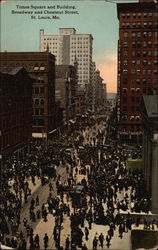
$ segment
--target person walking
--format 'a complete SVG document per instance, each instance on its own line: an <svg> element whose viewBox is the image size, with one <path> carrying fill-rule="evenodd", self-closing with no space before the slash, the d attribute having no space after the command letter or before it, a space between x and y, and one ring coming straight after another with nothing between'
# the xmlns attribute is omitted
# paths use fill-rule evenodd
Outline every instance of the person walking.
<svg viewBox="0 0 158 250"><path fill-rule="evenodd" d="M45 233L45 235L43 239L44 243L44 249L46 250L48 246L48 241L49 239L47 233Z"/></svg>

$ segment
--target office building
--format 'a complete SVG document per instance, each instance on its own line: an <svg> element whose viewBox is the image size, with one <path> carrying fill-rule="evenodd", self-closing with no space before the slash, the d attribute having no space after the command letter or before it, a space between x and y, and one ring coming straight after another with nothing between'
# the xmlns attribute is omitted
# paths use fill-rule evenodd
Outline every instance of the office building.
<svg viewBox="0 0 158 250"><path fill-rule="evenodd" d="M74 65L74 61L76 57L77 58L78 64L78 83L81 84L89 84L91 81L92 58L92 50L93 38L91 34L76 34L76 30L73 28L60 28L59 31L59 35L48 35L44 34L44 30L42 28L40 31L40 50L41 52L46 51L48 48L50 52L55 55L56 59L56 64L59 65Z"/></svg>
<svg viewBox="0 0 158 250"><path fill-rule="evenodd" d="M55 56L50 53L46 51L47 52L4 52L0 53L1 60L0 67L1 71L6 73L17 67L23 66L28 73L30 77L34 79L33 83L32 92L32 111L33 115L32 124L32 137L45 137L56 127L55 92Z"/></svg>
<svg viewBox="0 0 158 250"><path fill-rule="evenodd" d="M139 110L139 106L142 95L145 94L149 95L153 94L158 87L157 55L158 51L157 46L158 43L157 38L157 5L155 0L141 0L137 3L121 3L117 4L117 8L119 23L118 59L118 82L117 99L118 109L117 113L118 117L118 138L123 140L140 143L142 134L142 121Z"/></svg>
<svg viewBox="0 0 158 250"><path fill-rule="evenodd" d="M27 152L27 148L28 142L32 136L32 80L26 71L22 66L15 68L7 74L0 72L0 154L2 159L14 152L16 153L18 157L23 156Z"/></svg>

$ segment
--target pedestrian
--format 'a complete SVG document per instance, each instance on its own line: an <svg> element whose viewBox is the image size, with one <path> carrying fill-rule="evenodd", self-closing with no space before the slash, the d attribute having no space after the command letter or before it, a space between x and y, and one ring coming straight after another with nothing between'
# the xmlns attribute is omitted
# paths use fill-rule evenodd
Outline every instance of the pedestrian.
<svg viewBox="0 0 158 250"><path fill-rule="evenodd" d="M24 217L23 222L25 228L27 224L27 219Z"/></svg>
<svg viewBox="0 0 158 250"><path fill-rule="evenodd" d="M96 235L93 240L93 250L97 250L98 241L96 237Z"/></svg>
<svg viewBox="0 0 158 250"><path fill-rule="evenodd" d="M47 249L48 245L48 241L49 239L47 233L45 233L45 235L43 239L44 241L44 246L45 250Z"/></svg>
<svg viewBox="0 0 158 250"><path fill-rule="evenodd" d="M103 248L104 237L102 233L99 235L100 246Z"/></svg>
<svg viewBox="0 0 158 250"><path fill-rule="evenodd" d="M85 238L88 242L88 239L89 231L87 227L85 227Z"/></svg>
<svg viewBox="0 0 158 250"><path fill-rule="evenodd" d="M36 199L36 206L40 205L39 204L39 196L37 194Z"/></svg>
<svg viewBox="0 0 158 250"><path fill-rule="evenodd" d="M39 236L40 235L36 234L35 239L35 244L36 248L39 248Z"/></svg>
<svg viewBox="0 0 158 250"><path fill-rule="evenodd" d="M67 237L65 243L65 250L69 250L69 248L70 242L69 237Z"/></svg>

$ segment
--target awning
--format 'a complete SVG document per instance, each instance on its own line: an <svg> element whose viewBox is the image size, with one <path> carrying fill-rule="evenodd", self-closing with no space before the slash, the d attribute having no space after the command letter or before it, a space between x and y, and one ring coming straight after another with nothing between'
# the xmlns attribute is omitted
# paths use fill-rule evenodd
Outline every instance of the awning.
<svg viewBox="0 0 158 250"><path fill-rule="evenodd" d="M51 131L47 134L52 134L58 131L57 130L57 129L55 129Z"/></svg>
<svg viewBox="0 0 158 250"><path fill-rule="evenodd" d="M71 120L68 121L73 124L75 123L75 121Z"/></svg>
<svg viewBox="0 0 158 250"><path fill-rule="evenodd" d="M47 134L45 133L32 133L32 137L35 138L42 138L40 139L45 138L47 137Z"/></svg>

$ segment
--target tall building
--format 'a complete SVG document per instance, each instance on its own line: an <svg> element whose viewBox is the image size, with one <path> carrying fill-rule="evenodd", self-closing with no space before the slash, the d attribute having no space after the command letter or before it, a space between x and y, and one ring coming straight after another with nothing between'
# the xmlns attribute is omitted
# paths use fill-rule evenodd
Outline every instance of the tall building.
<svg viewBox="0 0 158 250"><path fill-rule="evenodd" d="M157 46L157 4L155 0L141 0L137 3L121 3L117 4L117 8L119 23L118 59L118 114L118 136L120 139L140 142L139 141L142 135L142 121L139 110L139 105L142 94L153 94L158 87L157 62L158 51Z"/></svg>
<svg viewBox="0 0 158 250"><path fill-rule="evenodd" d="M31 127L32 123L32 80L27 73L23 67L18 67L13 70L7 74L1 73L0 71L0 150L1 158L6 157L13 152L17 153L18 157L22 153L23 156L26 148L27 151L27 143L32 135L32 131Z"/></svg>
<svg viewBox="0 0 158 250"><path fill-rule="evenodd" d="M76 30L73 28L60 28L59 31L59 35L45 35L43 29L40 30L40 50L41 52L46 51L48 48L50 52L56 56L56 64L59 65L74 65L75 58L77 57L78 65L78 83L81 84L89 84L91 81L92 56L92 50L93 38L91 34L76 34Z"/></svg>
<svg viewBox="0 0 158 250"><path fill-rule="evenodd" d="M46 134L50 133L56 126L55 103L55 56L48 52L2 52L0 55L1 60L0 63L0 70L6 73L10 71L16 67L23 66L26 70L31 78L33 78L32 96L33 114L32 127L33 137L46 137Z"/></svg>
<svg viewBox="0 0 158 250"><path fill-rule="evenodd" d="M147 190L151 193L152 199L152 213L157 214L158 216L158 194L157 196L158 188L158 95L144 95L141 101L140 105L140 109L143 121L143 129L144 127L143 136L143 155L144 175L147 187Z"/></svg>

